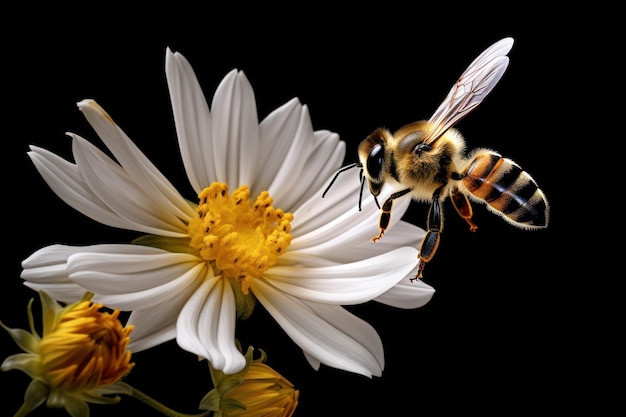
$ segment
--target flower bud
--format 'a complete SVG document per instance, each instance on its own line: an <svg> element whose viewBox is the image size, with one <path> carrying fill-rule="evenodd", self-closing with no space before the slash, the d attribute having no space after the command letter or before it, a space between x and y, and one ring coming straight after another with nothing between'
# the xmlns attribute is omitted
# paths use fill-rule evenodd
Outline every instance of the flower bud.
<svg viewBox="0 0 626 417"><path fill-rule="evenodd" d="M104 311L102 305L89 301L92 295L88 294L80 301L63 307L51 298L44 291L40 291L43 321L43 337L35 331L32 315L32 299L29 304L28 311L31 333L21 329L10 329L0 322L1 326L10 333L13 339L25 352L7 357L0 368L4 371L18 369L29 375L32 379L25 396L25 401L21 409L26 414L46 401L49 408L64 408L73 416L88 416L90 411L86 402L99 403L117 403L120 397L109 397L104 395L121 393L130 394L125 385L115 384L131 370L135 363L130 363L131 353L127 349L132 326L123 327L118 318L120 311Z"/></svg>
<svg viewBox="0 0 626 417"><path fill-rule="evenodd" d="M215 388L201 402L200 408L214 411L216 417L260 416L277 417L288 417L292 416L298 403L299 390L295 389L293 384L265 363L266 355L262 351L262 358L252 360L253 347L249 347L246 356L246 365L242 371L236 374L228 375L211 368L211 373Z"/></svg>

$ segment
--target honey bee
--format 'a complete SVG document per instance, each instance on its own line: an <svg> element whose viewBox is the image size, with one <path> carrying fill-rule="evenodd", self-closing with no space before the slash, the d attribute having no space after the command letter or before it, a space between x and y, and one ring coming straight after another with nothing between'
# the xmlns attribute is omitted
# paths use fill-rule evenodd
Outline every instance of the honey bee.
<svg viewBox="0 0 626 417"><path fill-rule="evenodd" d="M516 163L492 150L479 147L466 154L464 138L458 130L452 127L479 105L500 80L509 63L508 53L513 45L513 38L507 37L491 45L475 59L461 75L430 119L407 124L393 133L384 128L377 128L361 142L358 148L359 161L341 168L329 184L322 196L326 194L340 173L355 167L360 168L361 188L358 202L360 211L365 178L380 210L379 234L372 238L373 243L381 239L389 224L394 200L406 195L419 202L431 202L427 218L427 230L420 247L417 273L413 280L422 278L424 267L433 257L439 245L443 228L442 203L448 196L458 213L469 225L471 231L476 231L477 227L472 220L473 212L470 200L485 204L488 209L516 227L524 229L539 229L547 227L549 216L549 204L544 194L533 178ZM386 199L381 207L376 199L385 183L393 184L395 191Z"/></svg>

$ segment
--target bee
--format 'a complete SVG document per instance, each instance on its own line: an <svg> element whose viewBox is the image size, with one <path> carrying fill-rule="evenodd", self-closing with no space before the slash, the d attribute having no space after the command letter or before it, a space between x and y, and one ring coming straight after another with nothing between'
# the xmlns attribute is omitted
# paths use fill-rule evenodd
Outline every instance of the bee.
<svg viewBox="0 0 626 417"><path fill-rule="evenodd" d="M358 148L359 162L348 165L337 171L322 196L326 194L341 173L352 168L360 168L361 187L359 197L359 211L361 207L364 181L368 183L369 189L381 211L379 219L379 234L371 239L375 242L382 238L389 224L394 200L409 194L414 201L430 203L427 219L427 231L420 245L417 273L413 280L421 279L425 265L433 258L439 245L443 228L442 202L449 197L456 211L468 224L471 231L477 231L477 226L472 222L473 211L470 200L484 204L491 211L512 225L522 229L539 229L547 227L549 216L549 204L543 192L532 177L515 162L490 149L478 148L466 154L465 139L454 126L480 104L500 80L509 64L508 53L515 42L508 36L494 43L475 58L452 87L447 96L430 118L405 125L393 133L384 128L377 128L361 142ZM381 207L376 199L385 183L393 184L395 191L386 199Z"/></svg>

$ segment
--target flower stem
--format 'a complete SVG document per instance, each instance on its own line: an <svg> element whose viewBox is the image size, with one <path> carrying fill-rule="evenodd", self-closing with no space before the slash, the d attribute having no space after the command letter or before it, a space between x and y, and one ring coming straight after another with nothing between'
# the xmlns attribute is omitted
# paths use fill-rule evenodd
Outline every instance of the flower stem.
<svg viewBox="0 0 626 417"><path fill-rule="evenodd" d="M122 382L120 383L124 385L131 391L131 396L140 401L146 404L159 412L164 415L170 417L207 417L211 415L212 411L205 411L197 414L193 414L181 413L174 410L164 405L141 391L126 383Z"/></svg>
<svg viewBox="0 0 626 417"><path fill-rule="evenodd" d="M20 408L14 415L14 417L23 417L27 415L31 410L27 407L25 402Z"/></svg>

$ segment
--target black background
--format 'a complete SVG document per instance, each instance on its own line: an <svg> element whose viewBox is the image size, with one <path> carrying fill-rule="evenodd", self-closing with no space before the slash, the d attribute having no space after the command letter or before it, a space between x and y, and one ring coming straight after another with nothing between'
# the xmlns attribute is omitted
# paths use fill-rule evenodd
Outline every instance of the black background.
<svg viewBox="0 0 626 417"><path fill-rule="evenodd" d="M406 123L429 117L468 64L487 46L505 36L515 37L510 66L497 87L479 108L458 125L469 147L490 147L515 160L536 179L551 203L551 224L547 230L529 232L514 228L481 207L474 207L478 232L473 235L447 202L448 213L442 245L426 271L426 281L438 290L429 304L417 310L401 310L373 303L348 308L378 329L386 350L384 376L371 379L322 366L314 372L298 348L259 305L250 319L237 325L241 341L268 351L269 363L302 391L295 416L360 414L365 415L441 414L454 411L506 414L510 412L562 411L570 406L581 407L586 398L578 389L590 383L581 376L591 367L580 350L581 343L595 337L585 307L592 295L584 289L582 274L570 274L571 264L586 265L583 229L568 223L573 205L566 152L572 133L560 111L575 104L569 95L574 87L564 79L572 73L573 53L585 47L556 16L513 10L487 21L481 11L367 10L342 15L336 10L273 10L267 14L241 10L166 10L167 18L127 15L127 10L56 12L54 19L17 13L15 30L4 30L3 72L4 180L5 258L0 319L11 327L27 328L26 302L36 294L22 285L20 261L39 248L54 243L79 244L128 241L136 235L98 224L65 205L45 184L25 153L31 143L71 158L67 130L96 141L96 136L75 105L84 98L94 98L183 194L193 196L179 157L164 71L165 47L181 52L191 63L209 100L222 77L234 67L244 71L256 92L259 120L294 96L309 107L314 128L336 131L348 144L346 162L355 161L357 144L375 127L397 128ZM211 386L207 369L173 342L133 355L137 366L126 381L180 411L194 413L198 402ZM10 415L18 408L29 379L18 370L0 374L1 387L0 415ZM158 415L136 400L124 397L119 406L91 406L92 417L120 412ZM406 220L424 227L426 207L415 204L407 211ZM1 359L19 351L7 334L0 331ZM32 416L67 415L41 407ZM54 11L36 10L42 16Z"/></svg>

